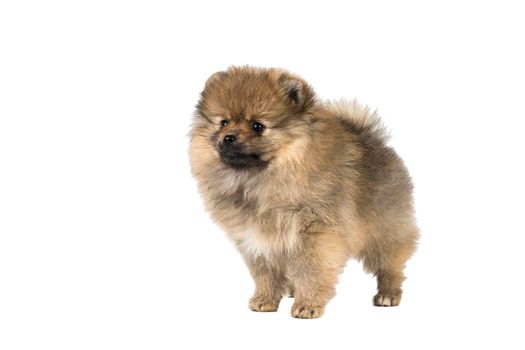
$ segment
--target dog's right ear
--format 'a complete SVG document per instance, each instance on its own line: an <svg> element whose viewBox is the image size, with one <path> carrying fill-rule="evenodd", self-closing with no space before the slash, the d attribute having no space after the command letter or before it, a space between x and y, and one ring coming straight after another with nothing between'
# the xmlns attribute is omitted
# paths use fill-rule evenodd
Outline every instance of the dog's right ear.
<svg viewBox="0 0 525 350"><path fill-rule="evenodd" d="M210 76L206 81L204 88L200 93L200 97L199 101L196 106L197 110L197 115L205 118L212 122L212 120L207 117L208 111L213 107L217 107L214 101L215 99L210 97L217 94L217 89L213 87L218 86L227 74L227 72L223 71L218 71Z"/></svg>
<svg viewBox="0 0 525 350"><path fill-rule="evenodd" d="M207 80L205 84L205 89L218 82L224 78L227 74L227 72L225 71L218 71L210 76Z"/></svg>

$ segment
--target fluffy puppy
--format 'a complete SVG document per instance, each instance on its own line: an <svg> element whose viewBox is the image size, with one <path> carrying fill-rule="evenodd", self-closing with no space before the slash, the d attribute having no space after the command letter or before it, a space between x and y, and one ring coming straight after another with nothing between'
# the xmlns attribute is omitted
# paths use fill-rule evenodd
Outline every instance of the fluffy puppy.
<svg viewBox="0 0 525 350"><path fill-rule="evenodd" d="M414 251L419 234L414 217L411 180L402 161L393 150L386 145L387 136L376 114L354 102L320 102L312 89L302 78L280 69L246 67L235 67L213 74L208 80L197 105L190 134L189 152L192 171L206 207L216 223L222 227L242 255L255 281L255 290L248 307L254 311L276 311L283 295L289 294L296 298L290 314L298 318L316 318L322 315L328 301L334 296L337 279L350 257L363 261L364 269L377 277L377 293L372 300L375 306L397 306L401 301L404 264Z"/></svg>

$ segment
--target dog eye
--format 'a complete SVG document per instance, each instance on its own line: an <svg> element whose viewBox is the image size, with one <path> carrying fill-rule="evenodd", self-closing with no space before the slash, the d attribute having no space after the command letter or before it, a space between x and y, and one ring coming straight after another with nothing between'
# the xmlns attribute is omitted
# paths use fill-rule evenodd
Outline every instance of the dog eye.
<svg viewBox="0 0 525 350"><path fill-rule="evenodd" d="M261 133L264 129L264 125L258 122L253 121L250 125L252 129L253 130L258 133Z"/></svg>
<svg viewBox="0 0 525 350"><path fill-rule="evenodd" d="M220 123L221 127L223 127L229 124L229 121L227 120L222 120Z"/></svg>

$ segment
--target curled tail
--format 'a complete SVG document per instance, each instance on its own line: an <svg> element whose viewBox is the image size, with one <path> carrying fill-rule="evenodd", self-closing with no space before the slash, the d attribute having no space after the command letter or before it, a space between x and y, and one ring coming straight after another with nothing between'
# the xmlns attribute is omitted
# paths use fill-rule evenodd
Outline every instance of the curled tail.
<svg viewBox="0 0 525 350"><path fill-rule="evenodd" d="M390 136L378 115L377 111L373 110L373 111L367 106L363 106L355 100L347 100L342 99L335 101L327 101L323 103L326 108L334 113L337 118L350 130L365 137L374 139L383 143L387 142Z"/></svg>

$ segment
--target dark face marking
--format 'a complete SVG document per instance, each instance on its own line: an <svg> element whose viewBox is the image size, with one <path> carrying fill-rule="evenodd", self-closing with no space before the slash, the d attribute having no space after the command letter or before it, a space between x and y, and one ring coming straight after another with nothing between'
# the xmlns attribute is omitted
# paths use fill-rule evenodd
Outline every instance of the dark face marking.
<svg viewBox="0 0 525 350"><path fill-rule="evenodd" d="M268 161L264 161L256 154L246 153L242 144L227 144L221 143L218 147L218 151L222 162L231 167L235 169L263 168L268 165Z"/></svg>

